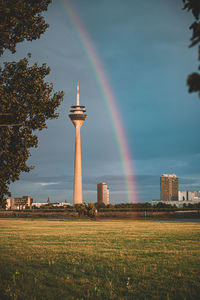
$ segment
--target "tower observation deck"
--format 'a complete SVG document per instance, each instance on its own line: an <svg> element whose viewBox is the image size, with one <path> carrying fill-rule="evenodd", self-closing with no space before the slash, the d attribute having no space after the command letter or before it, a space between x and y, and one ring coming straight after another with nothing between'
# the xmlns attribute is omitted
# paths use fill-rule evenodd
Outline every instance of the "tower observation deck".
<svg viewBox="0 0 200 300"><path fill-rule="evenodd" d="M87 116L85 108L85 106L81 105L80 106L79 93L79 82L77 82L77 94L76 105L72 105L70 110L69 117L74 125L76 130L75 135L75 148L74 169L74 182L73 197L73 201L74 205L77 204L82 204L82 172L81 151L81 138L80 131L81 127Z"/></svg>

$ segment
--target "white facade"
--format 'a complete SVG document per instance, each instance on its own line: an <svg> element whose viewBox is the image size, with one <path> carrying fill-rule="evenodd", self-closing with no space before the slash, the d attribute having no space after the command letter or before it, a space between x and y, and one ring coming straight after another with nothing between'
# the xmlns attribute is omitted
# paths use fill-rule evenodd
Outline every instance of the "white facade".
<svg viewBox="0 0 200 300"><path fill-rule="evenodd" d="M178 191L178 200L181 201L185 201L187 197L186 192L187 191Z"/></svg>
<svg viewBox="0 0 200 300"><path fill-rule="evenodd" d="M47 205L47 203L43 203L35 202L37 203L32 203L32 206L34 206L38 208L39 208L44 205Z"/></svg>
<svg viewBox="0 0 200 300"><path fill-rule="evenodd" d="M195 200L195 196L197 192L193 191L191 191L185 190L187 191L179 191L178 194L178 200L181 201L191 201ZM200 197L196 197L196 198L200 198Z"/></svg>

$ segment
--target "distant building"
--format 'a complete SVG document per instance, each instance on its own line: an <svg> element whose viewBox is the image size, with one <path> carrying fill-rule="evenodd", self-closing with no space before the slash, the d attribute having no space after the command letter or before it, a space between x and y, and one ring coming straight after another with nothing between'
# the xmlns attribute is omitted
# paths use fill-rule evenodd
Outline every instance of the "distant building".
<svg viewBox="0 0 200 300"><path fill-rule="evenodd" d="M32 205L33 209L35 206L35 208L39 208L43 206L47 205L47 203L43 203L36 202L32 203Z"/></svg>
<svg viewBox="0 0 200 300"><path fill-rule="evenodd" d="M174 174L163 174L160 178L161 197L161 200L168 201L172 201L170 200L177 201L178 201L178 177Z"/></svg>
<svg viewBox="0 0 200 300"><path fill-rule="evenodd" d="M200 191L187 191L189 190L183 191L178 191L178 177L174 174L163 174L160 178L161 199L157 200L152 200L151 204L153 205L157 205L158 203L162 203L178 207L184 207L184 205L195 204L200 203Z"/></svg>
<svg viewBox="0 0 200 300"><path fill-rule="evenodd" d="M193 201L195 197L195 193L194 191L190 191L186 190L187 191L179 191L178 194L178 200L181 201Z"/></svg>
<svg viewBox="0 0 200 300"><path fill-rule="evenodd" d="M65 202L60 202L56 203L52 203L52 206L57 207L71 206L72 206L72 204Z"/></svg>
<svg viewBox="0 0 200 300"><path fill-rule="evenodd" d="M187 195L186 191L178 191L178 200L181 201L185 201L187 197Z"/></svg>
<svg viewBox="0 0 200 300"><path fill-rule="evenodd" d="M52 203L47 201L47 203L40 203L36 202L32 203L32 207L40 208L43 207L43 209L46 205L47 206L47 208L50 203L52 207L60 207L71 206L73 205L67 202L60 202Z"/></svg>
<svg viewBox="0 0 200 300"><path fill-rule="evenodd" d="M19 209L19 210L21 209L30 208L31 210L32 206L33 200L30 196L24 196L20 198L8 198L6 201L6 209L9 210L9 209L12 210Z"/></svg>
<svg viewBox="0 0 200 300"><path fill-rule="evenodd" d="M186 201L185 200L181 201L177 201L175 200L171 201L163 200L165 201L161 200L152 200L151 203L153 205L157 205L158 203L162 203L178 207L179 208L185 207L183 206L186 205L192 204L193 205L199 203L200 203L200 198L197 198L197 199Z"/></svg>
<svg viewBox="0 0 200 300"><path fill-rule="evenodd" d="M195 191L195 193L194 197L200 198L200 191Z"/></svg>
<svg viewBox="0 0 200 300"><path fill-rule="evenodd" d="M193 201L195 196L195 192L193 191L187 191L187 196L188 200L189 200Z"/></svg>
<svg viewBox="0 0 200 300"><path fill-rule="evenodd" d="M109 190L106 183L102 182L104 183L98 183L97 186L97 203L100 204L104 203L104 204L108 205L109 203Z"/></svg>
<svg viewBox="0 0 200 300"><path fill-rule="evenodd" d="M200 191L195 191L194 194L194 200L199 200L200 203Z"/></svg>

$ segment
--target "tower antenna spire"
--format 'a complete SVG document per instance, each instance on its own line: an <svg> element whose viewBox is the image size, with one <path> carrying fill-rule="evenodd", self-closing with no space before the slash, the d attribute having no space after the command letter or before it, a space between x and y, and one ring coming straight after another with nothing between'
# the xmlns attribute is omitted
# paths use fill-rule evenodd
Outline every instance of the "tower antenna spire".
<svg viewBox="0 0 200 300"><path fill-rule="evenodd" d="M76 105L79 106L80 105L79 94L79 81L77 81L77 101Z"/></svg>

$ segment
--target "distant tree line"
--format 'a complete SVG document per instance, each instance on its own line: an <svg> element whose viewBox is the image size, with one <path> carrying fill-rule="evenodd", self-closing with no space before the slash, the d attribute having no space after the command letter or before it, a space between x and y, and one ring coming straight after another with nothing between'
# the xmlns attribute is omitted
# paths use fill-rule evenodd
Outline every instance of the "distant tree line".
<svg viewBox="0 0 200 300"><path fill-rule="evenodd" d="M100 204L96 203L90 203L78 204L73 206L69 205L65 206L53 206L53 204L45 204L40 207L41 208L35 207L33 205L33 209L39 210L40 209L44 211L46 210L57 211L75 211L77 212L79 216L93 216L97 214L98 212L103 211L154 211L169 210L196 209L200 209L200 202L198 203L192 204L188 203L188 204L184 203L183 208L179 208L175 205L168 204L161 202L156 203L158 204L152 205L152 204L148 202L143 202L145 203L127 203L113 204L105 205L104 203Z"/></svg>
<svg viewBox="0 0 200 300"><path fill-rule="evenodd" d="M200 0L183 0L184 5L183 9L188 10L186 11L191 11L195 19L195 20L191 25L189 28L192 32L191 42L189 46L190 47L197 46L198 44L198 60L200 60L200 19L199 21L200 13ZM189 88L189 92L198 92L199 98L200 96L200 74L199 72L195 72L191 74L190 74L187 79L187 84ZM198 70L200 70L200 66L198 66Z"/></svg>
<svg viewBox="0 0 200 300"><path fill-rule="evenodd" d="M128 203L112 204L106 205L103 203L101 204L95 203L95 205L98 211L163 211L172 210L193 209L200 209L200 202L198 203L193 204L187 203L189 204L184 203L183 206L183 208L178 208L175 204L173 205L161 202L159 202L156 204L152 204L149 202L144 202L142 203Z"/></svg>

